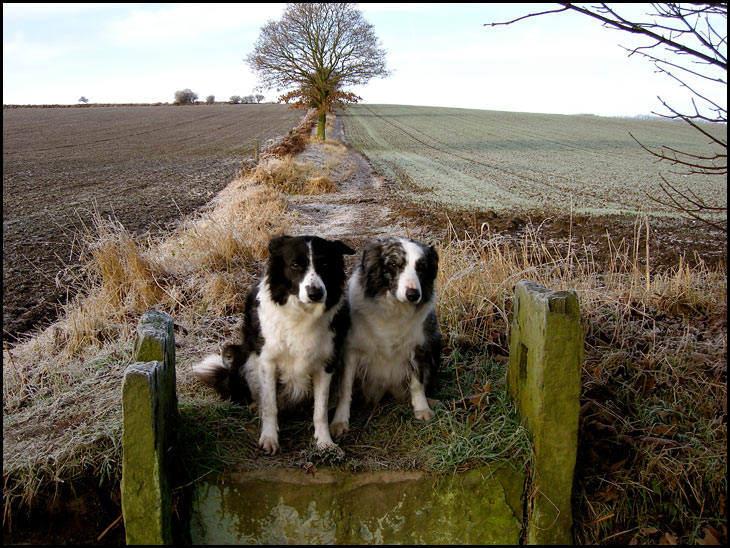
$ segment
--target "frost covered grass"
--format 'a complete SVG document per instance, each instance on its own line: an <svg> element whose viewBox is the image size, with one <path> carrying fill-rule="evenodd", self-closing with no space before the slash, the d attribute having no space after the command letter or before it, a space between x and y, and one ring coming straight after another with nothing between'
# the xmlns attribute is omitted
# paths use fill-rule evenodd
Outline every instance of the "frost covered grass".
<svg viewBox="0 0 730 548"><path fill-rule="evenodd" d="M656 163L628 134L652 150L665 146L688 152L708 153L707 139L685 123L576 115L570 116L395 105L349 105L342 114L347 141L365 155L380 174L399 185L399 192L409 200L444 204L457 209L509 211L537 210L597 214L618 214L642 212L655 216L677 215L674 211L647 198L662 196L660 175L684 189L687 180L674 174L673 165ZM727 207L727 193L725 177L692 175L692 191L710 204ZM706 129L726 140L726 125L709 125Z"/></svg>

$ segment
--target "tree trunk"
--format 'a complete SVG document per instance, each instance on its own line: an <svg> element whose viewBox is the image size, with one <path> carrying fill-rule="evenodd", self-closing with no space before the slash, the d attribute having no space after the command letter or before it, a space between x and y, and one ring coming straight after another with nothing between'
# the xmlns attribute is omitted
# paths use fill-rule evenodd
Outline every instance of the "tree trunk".
<svg viewBox="0 0 730 548"><path fill-rule="evenodd" d="M319 112L317 132L317 138L323 140L325 139L326 110L324 109Z"/></svg>

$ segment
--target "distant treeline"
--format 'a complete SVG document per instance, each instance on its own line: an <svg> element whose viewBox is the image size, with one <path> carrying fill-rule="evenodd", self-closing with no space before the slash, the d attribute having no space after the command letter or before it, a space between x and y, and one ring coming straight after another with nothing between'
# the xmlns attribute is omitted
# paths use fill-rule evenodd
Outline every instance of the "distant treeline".
<svg viewBox="0 0 730 548"><path fill-rule="evenodd" d="M168 106L175 107L220 104L233 104L229 101L224 101L209 103L202 101L198 101L188 104L179 104L166 102L148 103L102 103L72 104L67 105L55 104L29 105L18 105L14 104L8 105L3 104L3 109L30 108L78 108L101 107L121 107ZM235 103L238 104L266 104L265 103Z"/></svg>

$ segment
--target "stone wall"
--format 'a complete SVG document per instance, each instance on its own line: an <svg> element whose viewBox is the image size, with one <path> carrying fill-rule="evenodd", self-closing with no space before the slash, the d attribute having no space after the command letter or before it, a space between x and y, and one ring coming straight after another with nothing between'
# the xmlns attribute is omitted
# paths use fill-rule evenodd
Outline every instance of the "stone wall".
<svg viewBox="0 0 730 548"><path fill-rule="evenodd" d="M232 544L488 544L518 544L522 528L522 491L525 476L507 464L493 470L486 467L465 473L441 477L417 471L353 472L320 470L315 475L296 469L272 469L220 475L215 481L200 482L197 486L192 509L191 538L193 544L227 545Z"/></svg>

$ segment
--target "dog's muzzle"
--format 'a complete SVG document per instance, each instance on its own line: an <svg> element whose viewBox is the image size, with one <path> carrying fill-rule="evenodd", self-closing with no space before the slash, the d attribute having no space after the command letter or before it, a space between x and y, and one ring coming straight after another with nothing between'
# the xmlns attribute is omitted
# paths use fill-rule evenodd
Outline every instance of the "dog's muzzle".
<svg viewBox="0 0 730 548"><path fill-rule="evenodd" d="M324 299L325 294L324 289L320 286L306 286L306 292L310 302L319 302Z"/></svg>
<svg viewBox="0 0 730 548"><path fill-rule="evenodd" d="M409 302L416 303L420 300L421 296L421 294L419 290L415 288L407 288L406 293L406 297Z"/></svg>

